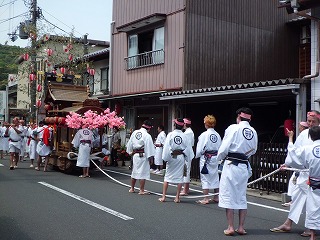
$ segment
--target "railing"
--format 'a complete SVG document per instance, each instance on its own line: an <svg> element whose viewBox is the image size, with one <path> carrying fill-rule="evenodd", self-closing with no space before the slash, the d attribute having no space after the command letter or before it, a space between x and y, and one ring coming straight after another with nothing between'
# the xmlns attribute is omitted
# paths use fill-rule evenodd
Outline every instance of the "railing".
<svg viewBox="0 0 320 240"><path fill-rule="evenodd" d="M260 143L258 146L258 151L250 159L253 174L248 182L252 181L266 175L271 172L279 168L285 161L287 153L287 144ZM287 192L288 182L292 173L288 171L280 171L275 174L267 178L249 186L249 188L254 189L258 189L262 191L272 192L279 193ZM198 180L200 179L199 166L199 159L194 159L192 163L191 170L191 178Z"/></svg>
<svg viewBox="0 0 320 240"><path fill-rule="evenodd" d="M160 50L158 50L147 52L133 56L128 57L124 59L125 61L125 69L128 70L135 69L143 67L156 65L163 64L164 62L164 50L162 49Z"/></svg>

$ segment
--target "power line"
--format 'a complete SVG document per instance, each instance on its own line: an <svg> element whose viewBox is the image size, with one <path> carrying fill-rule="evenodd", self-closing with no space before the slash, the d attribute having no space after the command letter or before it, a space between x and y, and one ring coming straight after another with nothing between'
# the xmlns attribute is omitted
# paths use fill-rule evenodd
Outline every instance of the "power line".
<svg viewBox="0 0 320 240"><path fill-rule="evenodd" d="M50 24L56 28L57 28L62 31L68 34L69 34L69 33L56 25L52 23L43 17L41 18L46 21L46 22Z"/></svg>
<svg viewBox="0 0 320 240"><path fill-rule="evenodd" d="M0 24L4 23L5 22L9 21L13 19L24 15L28 13L29 12L24 12L26 13L23 13L14 17L13 17L6 19L0 20Z"/></svg>
<svg viewBox="0 0 320 240"><path fill-rule="evenodd" d="M4 0L3 1L1 4L3 5L0 5L0 7L2 7L13 3L17 1L18 0L14 0L8 3L2 4L4 1Z"/></svg>

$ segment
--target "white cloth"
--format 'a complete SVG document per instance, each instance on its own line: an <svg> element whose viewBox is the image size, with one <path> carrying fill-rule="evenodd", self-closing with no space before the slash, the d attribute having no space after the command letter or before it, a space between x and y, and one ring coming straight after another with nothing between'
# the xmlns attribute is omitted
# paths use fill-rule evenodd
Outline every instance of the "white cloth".
<svg viewBox="0 0 320 240"><path fill-rule="evenodd" d="M9 138L4 136L5 134L5 132L7 128L4 126L2 127L0 127L0 150L4 151L8 151L9 149Z"/></svg>
<svg viewBox="0 0 320 240"><path fill-rule="evenodd" d="M21 137L21 145L20 152L19 156L23 157L25 154L26 150L27 138L27 134L28 128L26 126L20 125L21 130L22 128Z"/></svg>
<svg viewBox="0 0 320 240"><path fill-rule="evenodd" d="M200 158L200 172L205 163L206 161L208 172L208 174L202 174L200 173L200 177L202 188L203 189L214 189L219 188L219 184L218 165L217 157L216 155L211 157L211 158L206 160L205 155L204 157L205 152L212 151L218 151L219 148L221 144L221 138L219 134L212 128L209 128L199 136L197 145L196 150L196 158Z"/></svg>
<svg viewBox="0 0 320 240"><path fill-rule="evenodd" d="M163 148L164 142L165 144L166 135L164 131L161 131L158 135L156 139L155 144L161 144L161 146L155 147L155 151L154 164L157 165L163 165L163 161L162 156Z"/></svg>
<svg viewBox="0 0 320 240"><path fill-rule="evenodd" d="M194 133L190 127L188 127L185 131L184 133L187 137L188 143L191 147L193 151L194 143ZM191 169L192 159L190 161L186 161L185 163L187 167L187 173L185 177L184 178L184 183L189 183L190 181L190 173Z"/></svg>
<svg viewBox="0 0 320 240"><path fill-rule="evenodd" d="M170 132L167 136L164 146L163 150L162 159L167 162L166 166L166 170L164 178L164 181L172 183L183 183L184 181L183 175L185 162L191 161L194 157L194 153L191 146L188 141L187 137L181 130L175 129L174 131ZM176 156L176 159L170 154L175 150L182 150L184 154Z"/></svg>
<svg viewBox="0 0 320 240"><path fill-rule="evenodd" d="M45 145L43 141L43 137L44 129L47 128L49 129L50 133L50 137L52 137L52 128L49 127L45 125L44 126L36 128L36 134L38 139L40 139L37 144L36 151L38 155L42 157L47 156L52 152L51 146L49 146Z"/></svg>
<svg viewBox="0 0 320 240"><path fill-rule="evenodd" d="M133 156L133 166L131 176L131 178L136 179L150 179L150 169L149 158L155 156L155 150L152 139L151 135L149 134L145 128L141 128L138 130L136 130L132 133L130 138L127 144L127 150L126 148L127 153L132 154L135 150L140 149L144 149L144 153L140 154L136 152Z"/></svg>
<svg viewBox="0 0 320 240"><path fill-rule="evenodd" d="M248 167L244 164L238 164L237 166L233 164L229 160L225 160L223 168L220 181L219 198L219 207L231 209L247 209L246 191L247 187L248 175ZM254 128L250 126L249 122L245 121L242 121L237 124L232 124L225 130L225 134L218 152L217 161L223 160L227 157L228 153L239 153L244 154L248 157L256 153L257 148L257 142L258 144L257 134Z"/></svg>
<svg viewBox="0 0 320 240"><path fill-rule="evenodd" d="M287 217L297 224L299 221L301 214L305 208L306 199L307 195L307 191L308 187L307 182L309 176L308 172L300 172L299 176L297 179L296 184L292 193L292 201L290 205L290 211ZM291 163L299 161L298 157L299 156L295 155L295 151L290 150L289 149L290 148L296 149L305 146L312 145L313 143L308 134L309 133L309 129L304 129L299 135L296 140L294 144L290 143L288 145L288 153L290 152L291 153L287 155L285 162L286 165L290 166Z"/></svg>
<svg viewBox="0 0 320 240"><path fill-rule="evenodd" d="M90 155L91 149L93 142L93 133L90 129L86 128L78 130L78 131L75 135L71 143L75 146L73 147L79 148L76 166L81 167L89 167L90 165Z"/></svg>
<svg viewBox="0 0 320 240"><path fill-rule="evenodd" d="M36 151L37 143L37 141L35 139L36 137L34 133L35 133L36 129L32 129L31 127L28 128L27 137L32 139L30 139L29 150L29 158L34 160L38 158L38 155Z"/></svg>
<svg viewBox="0 0 320 240"><path fill-rule="evenodd" d="M308 145L297 148L291 143L288 144L288 154L290 157L286 159L286 164L295 168L305 169L309 169L309 174L310 178L316 179L320 181L320 140L315 140L312 145ZM309 229L320 230L320 189L312 189L311 187L307 187L306 191L298 191L302 196L306 202L306 216L305 227ZM297 191L301 186L295 190ZM297 206L301 208L300 204ZM295 191L293 195L295 197ZM299 175L298 179L301 177ZM291 208L289 213L291 213ZM294 204L294 198L293 201Z"/></svg>

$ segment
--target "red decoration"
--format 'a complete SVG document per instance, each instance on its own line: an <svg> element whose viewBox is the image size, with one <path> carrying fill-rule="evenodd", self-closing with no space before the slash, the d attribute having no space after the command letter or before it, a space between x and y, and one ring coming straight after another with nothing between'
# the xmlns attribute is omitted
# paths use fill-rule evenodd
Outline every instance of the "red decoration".
<svg viewBox="0 0 320 240"><path fill-rule="evenodd" d="M30 81L32 81L36 80L36 75L32 73L28 75L30 76L29 77Z"/></svg>
<svg viewBox="0 0 320 240"><path fill-rule="evenodd" d="M71 54L69 54L68 58L71 62L73 59L73 55Z"/></svg>
<svg viewBox="0 0 320 240"><path fill-rule="evenodd" d="M95 75L95 69L89 69L89 74L93 76Z"/></svg>
<svg viewBox="0 0 320 240"><path fill-rule="evenodd" d="M37 91L40 92L42 91L42 85L38 84L37 87Z"/></svg>
<svg viewBox="0 0 320 240"><path fill-rule="evenodd" d="M46 117L45 120L46 123L50 123L50 117Z"/></svg>
<svg viewBox="0 0 320 240"><path fill-rule="evenodd" d="M12 76L10 76L10 81L13 81L14 79L14 77Z"/></svg>
<svg viewBox="0 0 320 240"><path fill-rule="evenodd" d="M45 42L49 40L50 36L50 34L45 34L43 38L43 39Z"/></svg>
<svg viewBox="0 0 320 240"><path fill-rule="evenodd" d="M49 122L49 123L53 124L55 121L55 117L50 117Z"/></svg>
<svg viewBox="0 0 320 240"><path fill-rule="evenodd" d="M52 70L52 74L56 75L57 74L56 70Z"/></svg>
<svg viewBox="0 0 320 240"><path fill-rule="evenodd" d="M50 56L53 54L53 50L50 48L49 48L45 51L47 51L47 55Z"/></svg>
<svg viewBox="0 0 320 240"><path fill-rule="evenodd" d="M41 107L42 103L42 101L41 100L37 100L36 103L36 107L39 108Z"/></svg>
<svg viewBox="0 0 320 240"><path fill-rule="evenodd" d="M58 123L62 125L66 124L65 123L66 118L64 117L59 117L58 119Z"/></svg>
<svg viewBox="0 0 320 240"><path fill-rule="evenodd" d="M26 53L23 55L23 58L26 62L29 58L29 55L30 54Z"/></svg>
<svg viewBox="0 0 320 240"><path fill-rule="evenodd" d="M62 67L60 69L61 74L65 74L66 70L66 68Z"/></svg>
<svg viewBox="0 0 320 240"><path fill-rule="evenodd" d="M44 107L45 110L47 111L52 109L52 106L50 104L46 104Z"/></svg>

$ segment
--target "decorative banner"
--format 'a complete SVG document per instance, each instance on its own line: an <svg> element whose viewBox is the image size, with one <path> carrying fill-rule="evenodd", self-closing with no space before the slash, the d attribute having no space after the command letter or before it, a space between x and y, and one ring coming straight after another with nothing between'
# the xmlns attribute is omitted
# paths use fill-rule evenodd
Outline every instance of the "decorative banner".
<svg viewBox="0 0 320 240"><path fill-rule="evenodd" d="M39 108L41 107L42 103L40 99L36 101L36 107Z"/></svg>
<svg viewBox="0 0 320 240"><path fill-rule="evenodd" d="M32 73L28 75L30 76L29 77L30 81L32 81L36 80L36 75Z"/></svg>
<svg viewBox="0 0 320 240"><path fill-rule="evenodd" d="M41 92L42 91L42 87L39 83L37 86L37 92Z"/></svg>
<svg viewBox="0 0 320 240"><path fill-rule="evenodd" d="M46 51L48 56L51 56L53 54L53 50L50 48L49 47Z"/></svg>
<svg viewBox="0 0 320 240"><path fill-rule="evenodd" d="M26 62L29 58L29 54L27 53L26 53L24 55L23 53L23 58Z"/></svg>

